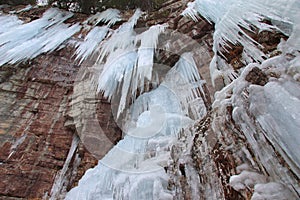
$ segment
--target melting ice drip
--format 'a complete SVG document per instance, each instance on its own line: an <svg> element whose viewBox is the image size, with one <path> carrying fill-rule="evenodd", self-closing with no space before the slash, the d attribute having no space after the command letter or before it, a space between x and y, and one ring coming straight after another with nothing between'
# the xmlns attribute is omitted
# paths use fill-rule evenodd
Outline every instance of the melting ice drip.
<svg viewBox="0 0 300 200"><path fill-rule="evenodd" d="M79 182L78 187L73 188L67 195L65 199L173 199L173 195L167 190L168 178L164 168L167 164L172 143L177 140L179 131L191 124L193 120L205 116L206 110L201 95L203 82L199 75L191 53L185 53L171 70L167 73L164 81L155 89L149 92L143 92L143 86L152 80L152 75L154 51L157 44L158 35L166 28L160 25L154 26L139 35L135 35L133 28L141 14L138 9L129 21L120 26L101 46L99 63L95 65L103 70L99 78L98 89L104 92L104 95L110 99L114 99L114 95L119 96L119 104L116 117L119 117L122 112L126 114L124 127L125 137L103 158L95 168L88 170ZM202 105L201 109L193 115L188 112L195 109L194 105ZM136 98L136 91L138 87L143 94ZM129 106L127 101L129 97L134 99L133 103ZM101 63L106 55L107 57L105 64ZM134 46L140 42L139 48ZM117 91L121 91L120 96Z"/></svg>

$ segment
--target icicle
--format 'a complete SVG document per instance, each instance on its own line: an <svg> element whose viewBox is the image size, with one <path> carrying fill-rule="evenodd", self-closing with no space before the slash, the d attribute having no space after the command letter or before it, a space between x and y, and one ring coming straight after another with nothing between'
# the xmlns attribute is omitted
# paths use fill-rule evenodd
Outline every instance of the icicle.
<svg viewBox="0 0 300 200"><path fill-rule="evenodd" d="M204 91L202 87L205 82L206 81L202 80L198 72L198 70L194 61L192 53L184 53L171 71L172 72L166 76L178 76L177 81L173 83L169 86L173 91L177 91L177 93L185 93L185 95L179 95L178 98L179 98L185 113L188 115L188 110L197 110L196 115L191 116L197 119L203 117L206 113L206 111L203 100L200 95L205 96Z"/></svg>
<svg viewBox="0 0 300 200"><path fill-rule="evenodd" d="M100 27L96 26L88 33L84 40L84 42L80 43L75 53L77 56L76 55L76 60L78 60L80 59L79 63L81 63L96 51L97 48L100 43L105 37L106 36L108 31L108 27Z"/></svg>
<svg viewBox="0 0 300 200"><path fill-rule="evenodd" d="M270 31L274 30L278 30L285 34L292 34L289 40L295 45L289 44L288 48L300 46L300 41L298 36L300 31L298 24L300 5L299 1L289 0L284 2L279 0L271 1L265 1L255 0L251 1L239 0L236 1L232 0L197 0L188 4L188 8L181 15L189 16L196 21L198 20L195 10L199 12L205 19L215 24L214 41L214 54L222 54L221 50L225 50L229 47L228 44L239 45L243 46L243 60L245 64L253 62L262 62L267 56L260 50L264 48L248 35L245 30L252 32L251 27L255 27L261 31L264 30ZM221 73L226 80L227 75L232 74L227 66L218 63L218 70L214 70L214 73ZM273 25L271 25L264 23L264 18L272 21ZM295 33L291 33L288 28L294 26ZM220 76L215 74L215 77ZM233 77L229 77L231 80Z"/></svg>
<svg viewBox="0 0 300 200"><path fill-rule="evenodd" d="M129 20L129 21L121 25L112 35L108 40L103 43L100 53L99 62L102 62L103 58L107 55L114 51L114 50L118 48L121 49L125 49L133 45L135 37L134 38L134 33L133 29L138 19L141 15L142 13L140 9L137 9L134 14Z"/></svg>
<svg viewBox="0 0 300 200"><path fill-rule="evenodd" d="M137 36L137 40L141 40L141 45L138 50L138 60L137 65L135 69L135 74L136 78L140 80L146 78L151 81L152 75L152 71L154 55L154 50L156 49L158 40L158 36L165 30L166 26L164 25L156 25L151 27L146 31ZM133 88L132 92L133 91L136 91L137 88ZM139 87L143 86L139 83Z"/></svg>
<svg viewBox="0 0 300 200"><path fill-rule="evenodd" d="M67 172L69 168L70 163L75 153L79 142L79 138L75 135L74 134L70 149L68 153L67 157L65 161L62 169L57 174L54 181L53 185L51 189L51 195L50 200L58 199L61 194L65 192L67 187L66 182L68 177L67 176Z"/></svg>
<svg viewBox="0 0 300 200"><path fill-rule="evenodd" d="M84 23L85 29L89 31L83 42L77 44L77 49L75 53L77 56L76 55L76 60L80 59L79 63L81 63L94 52L95 52L99 45L108 33L109 29L110 26L121 20L120 15L120 11L116 9L108 9L104 11L96 14L87 19ZM96 25L101 22L107 23L107 26L97 27ZM87 24L92 24L92 26L91 26Z"/></svg>
<svg viewBox="0 0 300 200"><path fill-rule="evenodd" d="M101 22L103 22L107 24L109 26L113 25L117 22L121 20L120 13L120 11L116 9L108 9L100 13L96 13L96 14L88 18L84 23L90 23L94 26L95 26Z"/></svg>
<svg viewBox="0 0 300 200"><path fill-rule="evenodd" d="M11 29L21 25L23 22L20 20L19 20L17 16L13 15L2 15L4 16L0 16L0 34L1 34L10 30Z"/></svg>
<svg viewBox="0 0 300 200"><path fill-rule="evenodd" d="M137 58L137 54L135 51L131 50L130 49L126 51L122 49L119 49L114 52L111 53L108 57L103 70L99 78L98 87L98 91L102 91L104 92L104 96L109 98L110 99L116 91L117 87L124 81L126 82L131 80L124 80L124 76L126 73L130 73L132 70ZM123 95L127 96L127 92Z"/></svg>
<svg viewBox="0 0 300 200"><path fill-rule="evenodd" d="M75 24L70 27L62 22L64 21L72 16L72 14L67 12L62 12L57 9L49 9L44 13L42 18L36 20L26 24L18 25L21 22L17 21L16 24L11 24L11 19L4 18L10 28L6 31L0 34L0 66L6 63L14 64L25 60L32 59L41 54L53 51L57 49L64 41L68 39L73 35L81 29L80 24ZM18 26L13 27L11 25L16 25ZM28 49L28 51L24 51L24 49Z"/></svg>
<svg viewBox="0 0 300 200"><path fill-rule="evenodd" d="M196 2L190 2L186 5L189 6L183 11L181 15L191 17L194 21L198 21L199 19L199 15L196 9Z"/></svg>
<svg viewBox="0 0 300 200"><path fill-rule="evenodd" d="M18 14L24 12L26 12L32 9L34 7L31 5L27 5L25 8L17 10L10 11L9 13L12 14Z"/></svg>

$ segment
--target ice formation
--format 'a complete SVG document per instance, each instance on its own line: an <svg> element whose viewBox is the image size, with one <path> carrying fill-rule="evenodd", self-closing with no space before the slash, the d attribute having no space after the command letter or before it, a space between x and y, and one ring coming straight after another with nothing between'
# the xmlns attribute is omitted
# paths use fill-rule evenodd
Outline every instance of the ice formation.
<svg viewBox="0 0 300 200"><path fill-rule="evenodd" d="M4 32L8 31L13 28L22 24L23 22L20 20L19 20L17 16L11 15L0 15L0 22L1 20L0 29L0 34L4 33Z"/></svg>
<svg viewBox="0 0 300 200"><path fill-rule="evenodd" d="M96 52L97 48L102 40L104 39L107 34L109 29L106 26L102 27L95 26L85 37L83 42L77 44L77 49L75 53L76 55L76 60L79 60L79 63L81 63L85 60L91 55L95 52Z"/></svg>
<svg viewBox="0 0 300 200"><path fill-rule="evenodd" d="M241 134L245 135L248 143L250 144L256 158L276 183L265 183L266 180L260 180L255 183L250 179L255 177L245 172L231 178L231 184L237 191L247 187L246 181L255 188L255 192L252 199L264 199L283 198L279 193L274 192L271 185L289 195L288 198L295 199L294 195L299 196L300 189L293 176L280 162L277 153L281 156L298 179L300 175L299 150L300 142L299 138L300 128L298 110L300 106L299 89L299 49L299 18L300 2L295 0L285 1L246 1L242 0L234 1L197 0L188 4L188 8L181 14L190 17L196 21L199 19L199 14L215 24L214 41L214 51L215 55L210 65L210 69L213 80L219 77L224 77L225 88L215 94L215 100L212 107L216 113L226 113L226 109L232 105L233 110L232 115L235 125L241 129ZM274 57L264 53L260 44L248 35L247 31L253 32L253 29L274 31L278 31L289 37L287 41L283 41L277 46L281 54ZM243 49L241 60L245 66L238 70L234 70L232 65L228 64L222 55L222 51L230 50L230 44L241 45ZM264 84L252 83L246 78L256 66L270 77ZM214 132L222 134L222 124L218 115L214 115L212 126ZM267 143L272 143L273 150ZM265 23L266 19L271 23ZM255 165L253 159L251 164ZM290 194L291 190L295 194Z"/></svg>
<svg viewBox="0 0 300 200"><path fill-rule="evenodd" d="M98 91L104 92L104 96L110 100L118 88L123 82L121 97L122 104L120 104L120 112L118 112L118 116L124 108L128 92L129 92L129 86L132 79L133 68L137 60L137 54L135 48L135 34L133 29L138 19L142 13L140 9L137 9L131 18L125 23L120 26L101 46L100 54L98 64L98 68L101 68L102 71L99 77L98 86ZM107 60L103 67L102 61L107 55Z"/></svg>
<svg viewBox="0 0 300 200"><path fill-rule="evenodd" d="M63 12L57 9L51 8L44 13L42 18L38 19L26 24L23 24L13 16L1 16L1 19L5 22L1 25L0 44L0 66L7 63L12 64L19 63L28 60L32 59L43 53L47 53L55 50L59 48L61 44L72 36L79 31L80 31L81 27L79 24L69 25L63 23L64 21L72 16L72 14L68 12Z"/></svg>
<svg viewBox="0 0 300 200"><path fill-rule="evenodd" d="M288 196L291 190L300 195L300 189L289 171L299 179L300 175L300 160L298 155L300 143L299 135L300 131L300 93L299 89L300 69L300 25L298 21L300 17L300 4L298 0L268 0L264 1L256 0L251 1L239 0L197 0L188 4L188 8L182 13L196 21L200 19L198 13L215 25L213 50L215 54L210 66L211 78L223 77L226 86L216 94L212 108L213 112L226 113L227 107L232 106L232 119L253 150L253 155L274 180L268 183L266 177L255 172L244 170L238 175L233 175L229 182L234 189L239 190L254 186L254 193L252 199L273 198L282 198L281 194L273 190L275 188ZM66 199L172 199L174 194L167 190L168 177L164 170L168 163L170 148L178 139L180 131L208 114L203 100L204 92L202 86L204 82L199 75L192 53L185 53L167 74L164 81L151 91L146 91L143 87L153 80L153 59L159 35L165 30L166 25L156 25L137 35L133 28L143 13L138 9L130 19L116 30L110 30L110 26L120 20L119 10L109 9L90 18L82 24L88 33L82 42L77 43L76 58L81 63L98 50L100 55L95 67L101 71L97 84L99 90L110 100L116 98L118 102L117 117L122 116L125 120L123 129L125 136L99 163L95 168L88 170L79 183L78 187L73 188L67 195ZM0 65L18 63L32 59L43 53L51 52L62 47L62 44L80 30L82 26L78 24L68 25L64 23L72 14L54 9L48 9L41 18L25 24L14 15L0 15ZM286 41L282 41L278 47L282 54L271 58L262 51L263 46L248 35L248 30L253 33L254 29L274 31L279 31L290 38ZM236 70L223 59L222 52L230 50L230 44L243 46L242 61L244 65L240 70ZM70 151L62 171L57 176L51 192L53 196L58 195L58 188L64 187L64 175L79 141L74 137ZM246 77L256 67L274 76L261 85L246 81ZM212 115L212 130L218 134L223 131L217 115ZM192 168L187 166L186 174L189 180L199 183ZM278 154L289 167L287 171L276 158ZM197 197L198 188L194 187L192 196ZM20 138L16 143L16 148L24 139ZM97 26L101 21L107 26ZM271 143L273 148L266 143Z"/></svg>
<svg viewBox="0 0 300 200"><path fill-rule="evenodd" d="M78 147L79 139L76 135L74 135L72 141L71 146L66 159L64 163L63 167L59 173L57 173L57 174L54 181L50 194L51 197L48 199L53 200L61 198L62 198L62 194L64 194L65 193L67 189L66 186L67 188L65 181L66 183L66 173L68 169L75 151L76 151L77 147Z"/></svg>
<svg viewBox="0 0 300 200"><path fill-rule="evenodd" d="M194 20L198 20L198 12L209 21L215 23L214 44L213 48L215 55L212 61L210 69L213 81L219 76L224 76L225 82L232 73L234 73L231 67L225 64L219 64L219 62L223 62L218 53L222 55L222 50L227 50L230 48L229 44L238 45L243 46L243 61L245 65L254 62L261 62L269 57L262 50L262 46L248 35L247 31L253 32L256 27L259 31L268 30L276 30L280 31L286 35L290 36L288 42L287 48L299 49L299 28L298 22L300 5L296 0L291 0L283 2L279 0L273 1L265 1L263 2L259 0L249 1L240 0L236 1L230 1L198 0L188 4L188 8L181 14L192 17ZM270 20L272 24L264 23L264 20ZM231 76L228 80L232 80Z"/></svg>
<svg viewBox="0 0 300 200"><path fill-rule="evenodd" d="M133 28L140 13L137 13L117 30L112 35L101 47L99 67L104 68L99 78L98 88L110 99L116 94L120 93L117 117L124 111L126 120L124 126L125 136L99 163L97 167L86 172L79 185L68 193L66 199L172 199L173 194L166 189L167 179L163 169L167 164L170 152L169 147L176 143L179 131L193 123L193 119L201 119L207 112L201 96L204 92L202 88L203 83L190 53L183 54L181 58L166 76L165 81L152 91L143 93L144 80L152 79L153 52L156 47L157 36L164 27L153 27L139 35L135 35ZM300 84L295 81L299 76L299 55L294 51L297 47L298 40L296 36L298 29L297 21L291 15L286 19L282 18L284 11L278 8L279 1L272 2L271 10L267 11L266 4L257 1L247 2L241 0L237 2L204 0L190 3L188 9L182 14L191 16L194 20L198 20L197 11L208 20L215 23L214 44L215 56L212 61L210 69L213 77L220 76L229 77L230 81L224 82L228 85L216 94L213 109L223 114L228 106L233 106L232 116L234 121L244 134L247 140L252 146L255 156L262 164L276 181L289 185L287 191L300 191L290 174L275 160L270 160L270 156L275 156L275 151L264 143L263 137L267 138L289 165L294 173L299 177L299 162L297 155L299 144L299 119L298 115L299 99L298 90ZM246 34L246 30L252 31L253 27L263 30L278 30L289 36L289 41L280 43L283 55L270 59L261 50L262 46ZM230 177L230 185L238 191L252 187L257 188L252 199L259 198L263 184L270 184L265 176L251 171L244 170L241 174ZM262 86L252 84L245 80L247 75L255 66L273 73L285 71L293 74L294 79L283 75L280 79L275 79ZM220 47L226 50L229 46L228 42L232 44L239 44L244 46L242 58L245 66L241 71L237 72L216 53L222 53ZM140 87L142 93L131 105L127 104L128 99L135 97L135 90ZM217 118L212 121L212 130L218 132L222 130ZM192 178L195 172L192 167L187 167L186 173L191 181L198 181ZM292 52L297 57L289 60L284 55L288 52ZM263 23L263 19L270 19L273 25ZM289 1L289 5L300 6L296 1ZM197 188L194 188L193 196L198 197ZM137 50L135 45L141 40L141 45ZM292 39L294 45L289 44ZM107 55L106 62L102 62ZM294 184L295 188L289 187ZM259 132L257 127L261 127Z"/></svg>
<svg viewBox="0 0 300 200"><path fill-rule="evenodd" d="M134 103L128 108L125 127L126 135L102 160L100 160L98 166L93 169L88 170L84 176L80 181L78 186L70 191L67 195L66 199L159 199L172 199L172 194L167 190L168 178L163 168L167 165L170 151L170 147L177 138L180 131L194 122L190 117L196 118L205 116L206 110L202 110L202 115L190 116L188 109L190 102L198 101L197 104L204 105L199 93L195 93L194 89L201 88L203 83L197 71L191 54L188 53L183 55L176 65L167 74L165 80L157 88L138 97ZM119 62L119 70L110 70L110 77L115 77L122 78L123 70L129 66L134 67L131 62L137 59L137 52L131 51L125 54ZM111 91L117 92L115 89L107 88ZM113 83L111 87L117 87ZM106 62L110 62L109 58ZM112 54L109 56L116 56Z"/></svg>
<svg viewBox="0 0 300 200"><path fill-rule="evenodd" d="M117 116L119 117L121 113L124 109L128 100L128 94L135 98L135 94L138 89L143 90L144 84L152 80L152 72L154 53L156 47L159 34L163 32L166 26L162 25L156 25L151 27L147 30L136 36L136 35L133 29L138 19L142 13L138 8L134 14L129 20L129 21L121 25L101 47L99 61L100 68L103 60L107 55L107 60L103 66L103 70L99 78L98 90L104 92L104 96L110 99L118 88L122 86L121 90L122 90ZM136 44L140 41L141 45L137 49Z"/></svg>
<svg viewBox="0 0 300 200"><path fill-rule="evenodd" d="M212 107L219 112L225 112L228 106L233 106L232 116L235 123L241 130L252 148L256 158L262 164L269 174L277 182L283 183L289 187L291 191L295 191L299 194L300 190L292 175L279 162L277 152L281 156L288 165L290 170L298 177L300 177L298 152L300 151L299 146L300 142L299 137L300 127L298 114L300 105L300 98L299 83L293 77L295 72L289 75L285 74L298 59L287 60L285 55L281 55L265 61L261 64L250 64L246 66L241 76L228 85L215 95L215 100ZM247 76L256 66L271 74L279 74L280 78L274 78L264 85L252 84L245 80ZM213 130L219 132L221 128L217 117L213 122ZM242 185L234 184L234 188L240 188ZM268 141L276 150L267 145ZM251 178L250 174L246 177L244 173L245 178Z"/></svg>
<svg viewBox="0 0 300 200"><path fill-rule="evenodd" d="M251 199L252 200L275 199L281 200L296 199L296 197L294 197L290 190L286 189L286 188L283 184L274 182L268 182L270 183L262 184L256 184L254 189L254 193Z"/></svg>
<svg viewBox="0 0 300 200"><path fill-rule="evenodd" d="M88 18L83 24L85 30L89 31L82 42L78 42L76 45L76 51L75 53L77 61L78 59L80 64L90 56L99 50L100 47L99 47L104 38L106 37L109 32L109 27L117 22L121 20L120 13L120 11L116 9L108 9L100 13L98 13ZM101 22L106 23L107 25L99 27L97 25Z"/></svg>
<svg viewBox="0 0 300 200"><path fill-rule="evenodd" d="M119 49L125 49L129 46L132 46L134 43L134 38L135 40L133 28L142 14L141 10L137 9L131 18L127 22L123 24L116 30L114 32L110 38L106 41L105 41L101 47L100 58L99 57L100 61L101 62L103 58L113 52L114 50Z"/></svg>
<svg viewBox="0 0 300 200"><path fill-rule="evenodd" d="M140 82L136 88L139 87L143 90L144 82L143 78L147 78L147 80L151 80L152 78L152 70L153 66L154 50L156 49L158 40L158 36L163 32L166 27L167 26L161 25L157 25L151 27L146 31L137 36L137 40L136 42L140 40L141 44L138 50L138 57L137 64L134 71L134 75L140 79Z"/></svg>
<svg viewBox="0 0 300 200"><path fill-rule="evenodd" d="M120 13L120 11L116 9L111 9L111 8L96 14L88 18L85 23L91 24L95 26L96 25L97 25L101 22L105 23L109 26L113 25L117 22L121 20Z"/></svg>
<svg viewBox="0 0 300 200"><path fill-rule="evenodd" d="M245 170L238 175L231 176L229 182L232 187L237 191L245 189L250 188L259 183L259 184L266 183L266 177L263 175L256 173L258 172L247 171Z"/></svg>

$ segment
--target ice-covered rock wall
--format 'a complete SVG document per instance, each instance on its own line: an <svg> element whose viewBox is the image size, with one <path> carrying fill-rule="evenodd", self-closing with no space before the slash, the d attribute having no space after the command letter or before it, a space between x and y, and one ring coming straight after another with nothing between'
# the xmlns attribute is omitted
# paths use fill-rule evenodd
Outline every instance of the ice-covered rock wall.
<svg viewBox="0 0 300 200"><path fill-rule="evenodd" d="M9 108L17 109L1 125L0 133L7 131L6 124L20 113L26 102L38 101L36 108L25 109L26 117L20 121L20 133L14 133L15 141L2 146L0 168L6 184L12 182L10 167L22 172L18 181L24 179L24 185L13 184L1 189L1 195L22 197L62 199L68 189L67 199L254 199L298 199L300 195L299 176L299 110L300 104L299 77L299 2L295 0L283 1L229 1L199 0L188 4L188 9L183 12L185 1L168 1L160 10L147 14L137 10L124 20L120 11L109 9L77 24L71 13L50 9L40 18L32 20L27 24L13 15L35 8L18 9L9 15L1 14L0 35L1 64L4 70L11 65L34 59L39 63L54 55L52 73L42 67L28 70L21 68L23 78L7 75L2 79L0 95L5 94L9 100L1 103L4 116L8 116ZM38 143L44 141L40 134L39 119L51 119L40 105L40 101L49 107L49 102L56 102L48 88L49 84L62 100L52 121L46 137L45 147ZM88 169L75 188L72 181L78 170L82 173L82 161L90 158L82 157L83 145L97 158L101 159L96 167ZM92 126L100 122L110 133L115 134L112 119L123 130L123 137L114 147L108 136L105 140L95 137L95 133L101 131ZM68 64L58 65L67 60L74 62L70 70L82 65L82 77L73 80L75 72L61 76ZM38 160L27 156L19 153L31 148L42 150ZM54 170L41 168L47 159L55 156ZM70 133L58 128L62 124L76 128L78 134L62 135ZM210 81L208 66L209 61L211 78L218 93L206 87ZM214 24L213 43L211 39L211 28L199 15ZM23 94L23 79L33 85ZM177 30L189 36L175 40ZM103 97L97 99L100 90L111 102L111 107ZM102 116L111 108L110 121ZM161 66L154 62L160 59L169 66ZM56 141L57 137L67 141L65 146ZM107 104L106 108L94 106L100 102ZM147 25L145 29L134 30L135 26ZM57 59L62 54L68 54L68 58ZM15 90L16 95L12 97L6 94ZM65 123L61 123L63 115L67 115ZM195 22L178 14L192 17ZM31 101L27 99L31 94L35 95ZM69 146L63 156L61 150ZM191 45L196 38L198 45ZM208 99L214 95L213 103ZM29 193L32 189L37 195ZM167 26L173 31L166 31ZM42 74L35 75L35 70ZM209 51L212 44L213 53ZM52 100L47 99L49 93ZM71 108L67 111L68 103Z"/></svg>
<svg viewBox="0 0 300 200"><path fill-rule="evenodd" d="M187 198L200 199L298 199L300 195L299 180L299 119L298 115L300 87L299 80L299 38L294 36L299 35L297 18L300 8L300 3L296 1L269 1L265 2L255 1L196 1L190 4L183 14L197 20L199 14L215 24L214 43L214 51L215 55L211 63L211 72L213 81L220 77L224 80L224 87L216 92L211 112L202 120L195 124L194 135L189 131L184 132L182 140L174 147L170 169L174 189L177 195L174 199L183 199ZM255 34L259 34L267 29L272 32L278 31L289 37L286 41L283 36L278 47L264 54L265 44L260 44ZM244 64L237 68L228 58L236 50L239 45L242 46L238 60ZM184 144L188 147L190 142L193 146L189 150L190 156L185 153ZM182 171L186 171L184 176L178 176ZM186 175L194 170L194 176ZM197 187L191 187L194 182ZM270 41L273 36L268 36Z"/></svg>
<svg viewBox="0 0 300 200"><path fill-rule="evenodd" d="M101 46L99 61L93 66L101 72L98 83L98 87L112 102L116 107L116 119L119 119L121 112L124 125L120 124L123 129L124 138L105 155L99 162L98 166L87 171L77 187L73 188L67 195L65 199L93 199L97 198L106 199L172 199L173 195L168 189L168 177L164 168L167 166L171 146L177 139L181 130L192 124L194 120L202 118L207 112L202 96L205 96L203 86L204 82L198 72L192 53L184 53L175 65L165 76L163 81L157 81L153 67L154 51L157 45L158 36L166 28L161 25L153 26L136 36L133 28L140 14L138 9L128 22L122 24ZM157 87L150 91L143 89L152 82L156 82ZM105 54L109 54L106 61L102 64ZM141 41L139 47L135 48L137 41ZM138 89L140 95L136 97ZM130 98L132 103L127 103ZM199 112L194 112L195 108Z"/></svg>

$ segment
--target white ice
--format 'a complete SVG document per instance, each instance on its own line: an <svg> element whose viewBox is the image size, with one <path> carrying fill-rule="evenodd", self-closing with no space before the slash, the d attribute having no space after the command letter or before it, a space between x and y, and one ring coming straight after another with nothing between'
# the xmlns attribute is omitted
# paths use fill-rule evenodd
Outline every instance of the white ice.
<svg viewBox="0 0 300 200"><path fill-rule="evenodd" d="M84 39L84 41L77 44L77 48L75 53L76 55L76 60L79 60L79 63L81 63L94 53L97 52L97 48L99 47L100 43L105 37L107 34L109 29L105 26L101 27L95 26L86 36Z"/></svg>
<svg viewBox="0 0 300 200"><path fill-rule="evenodd" d="M72 16L72 14L68 12L64 12L57 9L51 8L44 13L42 18L33 21L26 24L22 24L17 20L16 22L12 22L15 18L12 17L8 18L4 17L0 18L0 20L4 18L4 23L2 31L0 35L0 66L7 63L13 64L32 59L43 53L51 52L59 48L60 45L80 30L81 28L80 24L75 24L71 26L63 23L64 21ZM7 25L8 29L4 30Z"/></svg>
<svg viewBox="0 0 300 200"><path fill-rule="evenodd" d="M266 30L277 30L289 36L288 43L284 48L284 52L292 51L300 48L300 41L298 36L300 32L298 20L299 18L300 3L296 0L283 1L279 0L271 1L272 0L264 1L256 0L250 1L240 0L236 1L232 0L197 0L188 4L188 7L182 14L190 17L197 21L199 14L209 21L215 23L214 44L213 48L215 55L210 68L213 81L220 76L224 77L226 84L232 81L232 77L227 78L231 73L227 72L233 68L226 64L220 64L221 60L217 54L222 54L221 49L225 50L229 48L228 43L243 46L243 62L245 65L252 62L261 62L269 57L262 52L263 47L250 37L245 30L252 32L251 26L258 28L259 31ZM270 25L263 22L264 18L270 20L274 25Z"/></svg>
<svg viewBox="0 0 300 200"><path fill-rule="evenodd" d="M70 191L67 195L66 199L139 199L172 199L172 194L167 189L168 179L163 167L166 166L169 158L170 147L177 138L180 130L191 125L193 121L189 116L189 112L186 108L192 100L200 97L191 95L192 91L198 87L202 87L202 83L199 74L197 74L196 67L191 54L185 54L178 62L168 73L165 80L155 89L140 95L132 105L128 108L125 124L125 136L104 158L100 160L98 165L93 169L88 170L80 181L78 186ZM104 70L106 75L101 79L102 88L107 88L105 91L107 96L112 95L117 92L116 88L119 80L124 78L123 74L125 70L131 71L133 66L131 62L135 62L137 55L137 51L131 51L120 57L118 53L110 55L108 59ZM182 87L177 87L179 83ZM117 57L115 65L115 57Z"/></svg>

